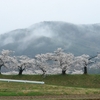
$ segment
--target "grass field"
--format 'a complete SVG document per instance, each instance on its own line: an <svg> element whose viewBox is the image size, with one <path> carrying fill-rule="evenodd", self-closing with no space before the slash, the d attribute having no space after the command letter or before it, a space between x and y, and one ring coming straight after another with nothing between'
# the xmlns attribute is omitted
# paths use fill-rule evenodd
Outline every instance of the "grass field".
<svg viewBox="0 0 100 100"><path fill-rule="evenodd" d="M38 81L43 81L45 82L44 86L43 84L38 84L22 83L5 82L0 82L0 96L56 96L54 95L58 96L61 95L59 96L65 95L63 96L68 95L96 95L100 94L100 75L49 75L45 78L44 78L40 75L24 75L20 76L16 75L0 75L0 78L11 79L25 80Z"/></svg>

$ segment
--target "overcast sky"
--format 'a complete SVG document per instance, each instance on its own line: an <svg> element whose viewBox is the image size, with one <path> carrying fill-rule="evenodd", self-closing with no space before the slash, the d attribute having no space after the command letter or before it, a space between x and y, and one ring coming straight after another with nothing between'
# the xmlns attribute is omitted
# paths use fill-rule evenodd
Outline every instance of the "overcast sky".
<svg viewBox="0 0 100 100"><path fill-rule="evenodd" d="M36 23L38 23L42 21L63 21L72 23L77 24L89 24L100 23L100 0L0 0L0 34L3 33L8 32L15 29L22 28L26 28Z"/></svg>

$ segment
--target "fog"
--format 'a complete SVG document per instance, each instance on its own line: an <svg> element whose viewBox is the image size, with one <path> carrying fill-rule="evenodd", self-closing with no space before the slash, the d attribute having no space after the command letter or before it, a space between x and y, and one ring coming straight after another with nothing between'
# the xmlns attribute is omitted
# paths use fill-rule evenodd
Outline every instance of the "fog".
<svg viewBox="0 0 100 100"><path fill-rule="evenodd" d="M38 53L40 53L51 52L60 47L64 49L66 52L70 52L75 54L76 55L84 54L85 53L90 55L95 54L99 51L100 51L100 44L99 46L100 41L99 36L100 38L100 25L98 24L84 25L80 25L69 23L57 21L44 21L46 22L42 22L35 24L34 24L29 27L24 29L20 29L14 30L5 34L2 34L0 37L0 42L2 43L0 46L0 50L4 49L8 49L12 50L16 52L16 54L34 55Z"/></svg>

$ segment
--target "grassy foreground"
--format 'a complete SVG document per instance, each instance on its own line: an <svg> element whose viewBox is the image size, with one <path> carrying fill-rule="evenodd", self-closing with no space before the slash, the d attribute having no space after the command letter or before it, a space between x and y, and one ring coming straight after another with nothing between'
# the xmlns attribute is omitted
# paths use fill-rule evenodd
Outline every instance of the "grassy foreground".
<svg viewBox="0 0 100 100"><path fill-rule="evenodd" d="M44 78L40 75L24 75L20 76L16 75L0 75L0 78L11 79L29 80L36 81L44 81L45 83L44 85L38 84L22 83L5 82L0 82L0 96L37 96L54 95L60 95L77 94L100 94L100 75L64 75L66 76L60 75L50 75L45 78Z"/></svg>

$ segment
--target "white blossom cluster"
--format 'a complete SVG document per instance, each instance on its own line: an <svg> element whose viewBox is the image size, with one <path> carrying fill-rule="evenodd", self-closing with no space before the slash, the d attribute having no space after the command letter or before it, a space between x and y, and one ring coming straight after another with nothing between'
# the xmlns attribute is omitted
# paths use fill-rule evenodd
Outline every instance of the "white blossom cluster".
<svg viewBox="0 0 100 100"><path fill-rule="evenodd" d="M58 49L51 53L39 54L37 54L34 58L30 58L30 57L23 55L25 56L15 56L13 55L13 51L7 50L2 50L0 56L0 74L1 72L1 67L3 66L7 68L8 69L18 70L20 76L22 74L24 70L30 69L34 69L36 68L41 70L44 76L46 73L50 73L54 74L60 72L58 71L62 71L62 73L68 73L66 72L72 73L76 73L76 71L79 73L83 73L83 69L84 67L88 67L89 64L92 64L91 67L96 68L96 67L100 67L100 61L99 63L100 58L100 54L96 55L98 56L91 57L88 55L82 54L84 55L78 56L74 56L74 54L70 53L65 53L63 49L62 48L58 48Z"/></svg>

